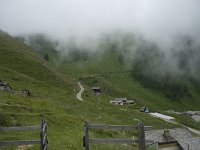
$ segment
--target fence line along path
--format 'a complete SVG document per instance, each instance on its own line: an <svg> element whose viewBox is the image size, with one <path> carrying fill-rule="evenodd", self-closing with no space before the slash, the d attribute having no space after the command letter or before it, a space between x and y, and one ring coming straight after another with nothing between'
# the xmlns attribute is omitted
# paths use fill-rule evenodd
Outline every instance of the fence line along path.
<svg viewBox="0 0 200 150"><path fill-rule="evenodd" d="M23 145L36 144L40 144L40 150L47 150L48 139L47 138L47 121L43 118L40 125L32 126L26 126L10 127L0 127L0 131L5 131L3 132L12 131L21 131L36 130L40 130L40 139L36 140L26 140L10 141L0 141L0 148L1 146L16 145Z"/></svg>
<svg viewBox="0 0 200 150"><path fill-rule="evenodd" d="M83 145L85 148L85 150L89 150L90 148L90 144L125 144L138 143L139 145L139 150L146 150L145 145L145 143L151 143L154 141L149 140L145 140L145 135L144 131L149 130L153 129L152 128L151 126L144 126L143 122L139 122L137 126L129 125L110 125L94 124L90 124L86 122L85 121L84 128L84 134L85 134L83 138ZM119 130L138 130L138 139L103 139L89 138L89 130L91 129L102 129Z"/></svg>

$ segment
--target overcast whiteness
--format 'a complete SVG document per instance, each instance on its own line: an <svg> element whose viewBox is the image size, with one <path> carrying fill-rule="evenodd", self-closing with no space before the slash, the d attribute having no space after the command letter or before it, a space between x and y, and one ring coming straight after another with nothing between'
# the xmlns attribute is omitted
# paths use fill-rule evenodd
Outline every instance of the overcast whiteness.
<svg viewBox="0 0 200 150"><path fill-rule="evenodd" d="M100 33L118 29L131 31L143 34L149 38L158 39L168 39L178 34L187 34L197 37L200 35L200 0L0 0L0 29L8 32L13 35L28 33L39 32L47 33L56 37L57 38L62 38L73 35L74 36L80 36L97 35Z"/></svg>

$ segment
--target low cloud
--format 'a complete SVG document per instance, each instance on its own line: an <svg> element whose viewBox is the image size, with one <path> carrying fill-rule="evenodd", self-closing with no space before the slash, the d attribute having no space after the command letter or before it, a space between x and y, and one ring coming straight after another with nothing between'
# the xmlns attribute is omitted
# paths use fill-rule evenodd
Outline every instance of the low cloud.
<svg viewBox="0 0 200 150"><path fill-rule="evenodd" d="M167 45L175 37L180 34L190 35L196 38L199 38L200 32L200 8L199 10L200 0L125 0L50 0L1 0L0 5L0 28L8 32L13 35L35 33L44 33L50 35L55 38L62 39L74 36L79 38L94 37L104 32L109 32L115 30L121 30L130 31L139 34L141 34L147 38L162 43L162 45Z"/></svg>

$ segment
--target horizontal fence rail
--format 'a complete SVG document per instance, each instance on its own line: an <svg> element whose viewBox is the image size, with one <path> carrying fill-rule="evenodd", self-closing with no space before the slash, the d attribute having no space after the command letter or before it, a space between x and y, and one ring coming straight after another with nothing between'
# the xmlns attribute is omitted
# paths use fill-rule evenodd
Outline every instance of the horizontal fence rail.
<svg viewBox="0 0 200 150"><path fill-rule="evenodd" d="M38 130L42 127L40 126L22 126L18 127L0 127L0 131L20 131L33 130Z"/></svg>
<svg viewBox="0 0 200 150"><path fill-rule="evenodd" d="M113 144L111 143L116 144L125 144L138 143L138 140L124 139L99 139L91 138L93 139L89 139L89 143L94 144Z"/></svg>
<svg viewBox="0 0 200 150"><path fill-rule="evenodd" d="M17 145L25 145L40 144L40 150L47 150L48 139L47 138L47 121L44 119L41 120L41 125L33 126L27 126L11 127L0 127L0 131L6 132L9 131L25 131L36 130L40 130L40 140L26 140L10 141L0 141L0 146Z"/></svg>
<svg viewBox="0 0 200 150"><path fill-rule="evenodd" d="M112 144L110 143L119 144L128 144L137 143L140 141L138 140L124 139L101 139L91 138L90 140L89 138L89 143L94 144ZM150 140L145 140L146 143L151 143L154 141Z"/></svg>
<svg viewBox="0 0 200 150"><path fill-rule="evenodd" d="M83 145L85 148L85 150L89 150L90 148L90 144L127 144L138 143L139 145L139 150L145 150L145 143L151 143L154 141L150 140L145 140L145 136L144 131L147 131L152 129L152 127L150 126L144 126L143 122L139 122L137 126L131 125L114 125L96 124L89 124L86 122L85 121L84 130L85 134L83 138ZM118 130L138 130L138 139L105 139L89 138L89 130L91 129L101 129Z"/></svg>
<svg viewBox="0 0 200 150"><path fill-rule="evenodd" d="M96 124L88 124L88 129L105 129L120 130L138 130L138 126L128 125L110 125ZM153 128L150 126L145 126L145 131L151 130Z"/></svg>
<svg viewBox="0 0 200 150"><path fill-rule="evenodd" d="M18 141L6 141L0 142L1 147L2 146L15 145L25 145L36 144L40 144L40 140L22 140Z"/></svg>

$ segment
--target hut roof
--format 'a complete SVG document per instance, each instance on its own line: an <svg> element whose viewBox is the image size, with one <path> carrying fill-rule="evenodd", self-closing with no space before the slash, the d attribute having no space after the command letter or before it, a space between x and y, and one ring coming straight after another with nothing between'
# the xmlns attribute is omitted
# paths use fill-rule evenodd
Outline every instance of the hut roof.
<svg viewBox="0 0 200 150"><path fill-rule="evenodd" d="M102 88L99 87L91 87L91 90L100 89Z"/></svg>
<svg viewBox="0 0 200 150"><path fill-rule="evenodd" d="M172 137L170 138L174 140L183 139L189 139L193 138L193 137L189 130L185 128L176 128L172 129L169 129L169 136ZM145 131L145 138L148 140L153 140L155 142L164 142L168 141L164 135L164 130L152 130L148 131Z"/></svg>
<svg viewBox="0 0 200 150"><path fill-rule="evenodd" d="M197 138L185 139L178 139L177 141L184 150L200 150L200 143L199 145L200 141L200 137L195 137Z"/></svg>
<svg viewBox="0 0 200 150"><path fill-rule="evenodd" d="M115 98L114 101L118 101L127 100L127 98L123 98L119 97L121 98Z"/></svg>

